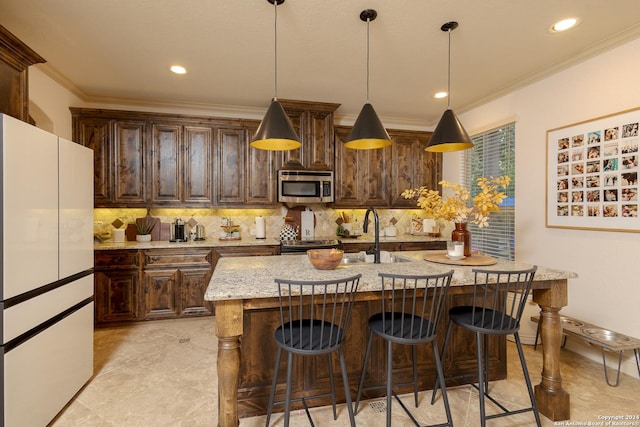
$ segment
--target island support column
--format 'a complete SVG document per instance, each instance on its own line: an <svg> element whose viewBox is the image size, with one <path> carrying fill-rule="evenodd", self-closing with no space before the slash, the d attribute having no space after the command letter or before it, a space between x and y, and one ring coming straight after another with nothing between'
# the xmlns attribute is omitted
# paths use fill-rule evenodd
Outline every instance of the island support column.
<svg viewBox="0 0 640 427"><path fill-rule="evenodd" d="M553 421L568 420L570 416L570 396L562 387L562 381L560 371L560 355L562 335L562 327L560 313L561 308L568 304L567 280L556 280L549 289L533 289L533 300L541 306L540 318L541 326L541 336L543 356L543 363L541 383L535 386L535 394L539 412Z"/></svg>
<svg viewBox="0 0 640 427"><path fill-rule="evenodd" d="M239 425L238 412L238 390L241 356L239 340L243 332L243 315L242 300L226 300L216 302L216 335L218 339L217 371L218 379L218 427L235 427Z"/></svg>

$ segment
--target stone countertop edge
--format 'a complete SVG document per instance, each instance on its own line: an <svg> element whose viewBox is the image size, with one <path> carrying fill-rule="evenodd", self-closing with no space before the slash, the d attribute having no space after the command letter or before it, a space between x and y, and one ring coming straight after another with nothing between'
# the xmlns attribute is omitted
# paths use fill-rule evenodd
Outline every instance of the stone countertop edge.
<svg viewBox="0 0 640 427"><path fill-rule="evenodd" d="M476 268L496 270L510 270L531 268L532 264L513 261L498 260L497 264L484 267L454 266L425 261L423 256L434 251L404 251L391 253L398 257L411 258L414 262L404 262L380 264L363 263L359 264L342 264L334 270L317 270L310 263L306 254L298 255L238 257L227 257L219 260L205 294L205 300L212 301L277 297L277 287L274 282L275 278L301 280L328 280L344 278L361 273L362 277L357 292L379 291L380 285L379 272L412 275L443 273L454 270L452 286L473 284L474 280L472 269ZM578 277L577 273L539 266L533 281L561 280Z"/></svg>
<svg viewBox="0 0 640 427"><path fill-rule="evenodd" d="M257 239L251 236L247 238L243 238L239 240L219 240L216 238L212 238L201 241L178 242L160 241L142 242L130 241L119 243L112 242L94 243L94 250L130 249L131 250L139 249L182 248L215 247L246 246L258 246L279 245L279 240L274 237L263 239ZM442 238L433 238L425 236L405 235L394 237L380 237L380 242L433 242L447 240ZM339 237L317 237L318 240L336 239L341 241L343 245L362 243L373 243L374 239L373 236L362 235L358 238L342 239Z"/></svg>

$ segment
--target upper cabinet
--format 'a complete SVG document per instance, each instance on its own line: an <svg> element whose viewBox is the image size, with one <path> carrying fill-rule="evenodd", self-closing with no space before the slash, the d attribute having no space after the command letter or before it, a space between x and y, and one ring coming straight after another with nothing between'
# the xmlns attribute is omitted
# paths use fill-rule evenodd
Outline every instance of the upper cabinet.
<svg viewBox="0 0 640 427"><path fill-rule="evenodd" d="M30 122L29 113L28 78L28 67L37 63L42 63L46 61L2 26L0 24L0 113L4 113L23 121Z"/></svg>
<svg viewBox="0 0 640 427"><path fill-rule="evenodd" d="M72 108L74 141L94 149L94 207L207 207L214 206L237 207L264 207L276 205L275 190L276 157L273 152L252 149L248 144L259 123L253 120L228 119L136 112Z"/></svg>
<svg viewBox="0 0 640 427"><path fill-rule="evenodd" d="M431 133L418 131L388 130L393 142L392 146L373 150L356 150L344 148L344 142L352 128L343 126L335 126L335 154L336 196L334 206L341 208L365 208L370 206L384 208L414 208L416 202L404 199L400 195L404 189L425 186L436 189L442 175L442 154L426 152L425 148Z"/></svg>
<svg viewBox="0 0 640 427"><path fill-rule="evenodd" d="M276 208L276 175L278 169L335 170L335 208L362 208L372 206L382 208L415 208L414 202L400 197L402 190L424 185L435 189L442 176L442 154L423 151L431 133L418 131L388 130L394 142L390 147L374 150L344 149L344 143L350 131L350 127L332 125L337 104L281 100L302 141L302 148L283 152L259 150L251 147L250 142L259 124L256 120L234 119L111 110L71 108L74 141L94 149L94 207L201 207Z"/></svg>
<svg viewBox="0 0 640 427"><path fill-rule="evenodd" d="M333 140L334 128L334 112L341 104L299 101L279 99L300 139L302 145L299 149L281 152L280 169L300 169L333 170L334 164L334 144Z"/></svg>
<svg viewBox="0 0 640 427"><path fill-rule="evenodd" d="M390 205L395 208L405 207L410 208L416 208L415 200L408 200L399 195L406 189L425 186L431 189L438 189L438 183L442 178L442 154L424 151L431 134L430 132L425 132L398 130L389 130L390 135L393 140L391 148L391 168Z"/></svg>

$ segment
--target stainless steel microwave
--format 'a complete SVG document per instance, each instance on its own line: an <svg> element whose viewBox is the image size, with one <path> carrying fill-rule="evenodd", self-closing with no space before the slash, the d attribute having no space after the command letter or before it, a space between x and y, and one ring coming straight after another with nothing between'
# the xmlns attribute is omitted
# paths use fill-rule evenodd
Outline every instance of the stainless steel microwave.
<svg viewBox="0 0 640 427"><path fill-rule="evenodd" d="M279 170L278 175L277 196L278 202L302 204L305 203L329 203L334 201L334 171L289 170Z"/></svg>

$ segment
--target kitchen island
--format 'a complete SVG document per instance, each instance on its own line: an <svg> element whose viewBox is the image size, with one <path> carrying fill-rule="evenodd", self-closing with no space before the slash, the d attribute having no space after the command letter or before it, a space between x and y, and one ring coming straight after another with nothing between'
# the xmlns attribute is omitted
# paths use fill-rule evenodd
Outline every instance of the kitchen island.
<svg viewBox="0 0 640 427"><path fill-rule="evenodd" d="M471 267L453 266L424 261L423 256L434 251L411 251L394 254L396 259L408 261L385 264L349 264L330 271L314 269L305 255L225 258L220 260L213 274L204 298L216 303L216 334L218 338L218 355L217 360L219 407L219 427L237 426L239 417L253 416L265 413L271 383L276 346L272 335L279 322L277 290L273 279L321 280L341 278L358 273L362 274L351 322L345 343L348 373L353 391L356 387L367 336L367 320L370 315L381 310L379 272L402 274L427 274L445 272L453 269L454 273L447 303L448 307L470 303L473 278ZM561 334L560 309L567 304L567 280L578 276L574 273L538 266L533 288L533 299L541 306L543 358L542 381L534 388L541 413L553 420L569 419L569 395L562 387L559 365ZM476 367L474 341L467 331L457 330L452 338L452 349L443 362L446 377L474 372ZM291 388L293 396L300 395L305 389L313 393L327 389L329 385L328 371L325 360L296 360L293 368L296 381ZM490 379L500 379L506 377L506 341L493 336L489 343ZM435 378L435 368L430 351L419 351L418 363L421 390L432 388ZM384 381L384 353L382 343L372 349L371 363L366 367L372 385ZM403 352L401 348L394 360L394 377L400 382L411 376L411 350ZM499 260L491 269L512 269L529 268L529 264ZM441 321L439 335L443 340L447 320L445 315ZM283 393L284 375L281 371L276 394ZM371 398L380 394L371 393L364 397ZM317 404L330 404L322 401Z"/></svg>

